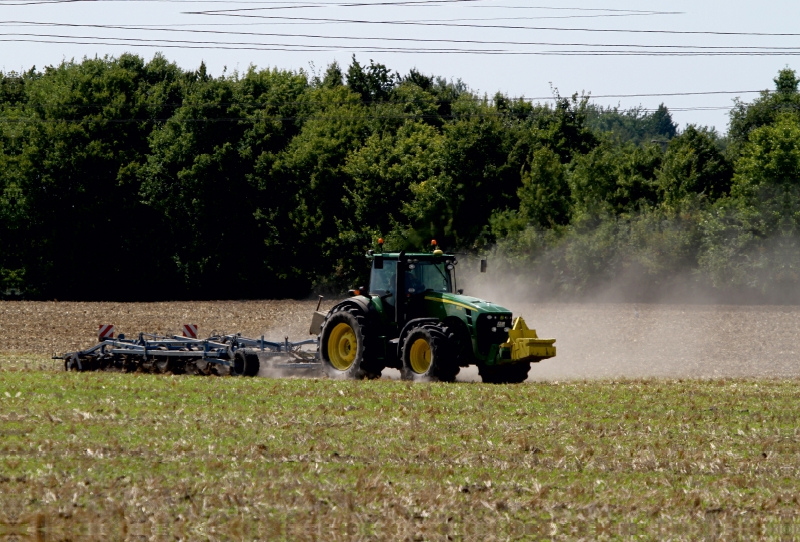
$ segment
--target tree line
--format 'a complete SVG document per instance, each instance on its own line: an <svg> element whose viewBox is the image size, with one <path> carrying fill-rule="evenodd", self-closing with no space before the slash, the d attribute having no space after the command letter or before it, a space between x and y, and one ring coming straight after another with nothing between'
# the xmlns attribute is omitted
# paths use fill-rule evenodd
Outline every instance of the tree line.
<svg viewBox="0 0 800 542"><path fill-rule="evenodd" d="M765 299L782 295L800 282L797 230L800 225L800 96L795 72L787 68L775 78L775 91L765 91L751 103L734 102L727 135L693 124L679 131L665 105L654 110L593 107L587 96L554 94L552 102L536 103L498 93L491 97L473 92L465 83L419 73L399 74L378 63L360 64L354 56L346 70L335 62L321 73L254 68L213 78L204 67L187 72L158 54L148 61L130 53L1 75L0 97L0 292L35 299L110 299L127 300L304 297L316 288L340 291L364 279L368 269L364 254L381 236L392 250L422 248L434 237L443 248L490 256L532 291L569 298L629 275L635 298L663 288L681 277L724 291L737 288Z"/></svg>

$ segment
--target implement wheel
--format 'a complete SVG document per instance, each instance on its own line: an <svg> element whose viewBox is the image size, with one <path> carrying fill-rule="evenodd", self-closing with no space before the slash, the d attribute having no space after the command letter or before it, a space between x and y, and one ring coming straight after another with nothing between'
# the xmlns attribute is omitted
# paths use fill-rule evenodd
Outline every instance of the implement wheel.
<svg viewBox="0 0 800 542"><path fill-rule="evenodd" d="M412 329L405 338L402 349L402 363L401 378L405 380L425 382L436 381L450 382L454 381L459 369L454 360L452 338L447 328L440 324L423 324L422 326Z"/></svg>
<svg viewBox="0 0 800 542"><path fill-rule="evenodd" d="M233 365L231 368L231 374L234 376L254 377L258 375L260 368L260 361L257 354L242 349L238 349L234 355Z"/></svg>
<svg viewBox="0 0 800 542"><path fill-rule="evenodd" d="M329 377L337 379L352 379L376 378L381 375L368 370L369 363L364 360L369 359L369 350L367 346L368 329L366 323L366 316L357 308L345 305L333 309L322 325L319 344L319 352L325 372Z"/></svg>
<svg viewBox="0 0 800 542"><path fill-rule="evenodd" d="M484 383L501 384L516 384L524 382L527 379L530 368L530 362L516 363L518 364L489 366L481 364L478 367L479 373Z"/></svg>

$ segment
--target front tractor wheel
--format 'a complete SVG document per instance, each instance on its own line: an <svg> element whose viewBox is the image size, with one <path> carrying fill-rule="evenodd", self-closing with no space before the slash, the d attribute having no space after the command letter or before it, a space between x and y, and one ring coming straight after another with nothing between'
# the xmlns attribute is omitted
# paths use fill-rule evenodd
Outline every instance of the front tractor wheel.
<svg viewBox="0 0 800 542"><path fill-rule="evenodd" d="M360 379L377 376L365 370L365 360L367 355L366 340L365 318L354 310L349 308L343 308L327 316L327 320L323 323L319 345L320 355L327 376L337 379Z"/></svg>
<svg viewBox="0 0 800 542"><path fill-rule="evenodd" d="M402 363L401 378L405 380L427 382L434 381L453 382L459 369L452 358L452 342L447 332L447 328L441 325L423 325L412 330L405 338L402 349Z"/></svg>

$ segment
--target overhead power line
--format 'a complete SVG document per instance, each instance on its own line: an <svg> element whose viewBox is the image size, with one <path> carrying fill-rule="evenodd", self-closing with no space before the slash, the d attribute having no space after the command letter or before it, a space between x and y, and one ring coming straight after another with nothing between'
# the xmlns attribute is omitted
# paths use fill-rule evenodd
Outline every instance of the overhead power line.
<svg viewBox="0 0 800 542"><path fill-rule="evenodd" d="M4 36L22 36L24 37L0 38L0 42L18 42L113 46L117 47L184 48L216 50L248 50L297 52L332 51L346 50L350 51L384 53L445 54L536 56L635 56L668 57L735 56L800 56L800 49L790 50L754 50L750 49L717 51L713 50L601 50L543 50L537 51L490 49L447 49L443 48L431 49L394 47L299 44L202 41L112 37L74 36L41 34L8 33Z"/></svg>
<svg viewBox="0 0 800 542"><path fill-rule="evenodd" d="M586 9L581 11L610 11L610 13L595 13L588 15L569 15L496 17L488 18L432 19L429 22L453 22L478 20L483 21L523 20L557 20L619 17L669 15L675 15L684 14L680 12L668 12L629 10L603 10L599 9L591 10ZM23 6L43 4L58 4L82 2L131 2L162 3L198 3L218 3L218 0L73 0L33 0L22 2L10 2L0 1L0 6ZM257 8L242 8L205 11L201 13L207 14L234 12L252 10L282 10L300 8L311 8L325 6L347 7L392 5L396 6L411 4L412 2L406 3L394 3L380 4L376 3L364 4L330 4ZM496 9L533 9L525 6L490 6ZM468 6L472 7L491 7L489 6ZM471 1L469 0L451 0L455 1ZM557 8L540 8L544 9L559 9Z"/></svg>
<svg viewBox="0 0 800 542"><path fill-rule="evenodd" d="M574 11L583 12L602 12L598 16L638 16L661 15L675 15L684 14L684 12L643 10L612 9L594 8L574 8L562 7L558 8L548 7L526 6L469 6L472 7L490 7L496 9L529 9L552 10ZM408 2L366 3L353 3L325 4L325 6L342 7L356 7L379 6L393 5L394 6L418 4L424 4L433 5L433 2L418 2L410 1ZM266 10L279 10L303 8L318 7L322 5L301 5L299 6L278 6L243 8L235 8L213 11L236 12ZM483 1L484 0L443 0L439 3ZM149 1L163 1L161 0L146 0Z"/></svg>
<svg viewBox="0 0 800 542"><path fill-rule="evenodd" d="M610 44L606 43L551 42L500 40L485 40L405 37L375 37L311 34L211 30L190 28L177 30L177 32L186 33L221 35L234 35L264 37L277 37L369 41L389 41L419 43L446 43L492 45L519 45L569 47L596 47L619 48L667 49L728 50L752 50L783 51L800 50L800 46L796 47L774 46L722 46L700 45L660 45L625 43ZM61 23L26 21L6 21L0 22L0 26L16 26L84 28L92 28L122 30L137 30L176 33L175 27L168 25L124 25Z"/></svg>
<svg viewBox="0 0 800 542"><path fill-rule="evenodd" d="M540 27L516 25L453 24L441 22L419 21L387 21L356 19L345 19L256 15L250 15L225 12L228 10L207 10L203 11L181 12L187 14L282 20L328 23L391 25L429 26L499 29L582 32L654 34L691 35L753 36L777 37L784 36L800 36L800 33L737 32L725 31L660 30L646 29L604 29L592 28Z"/></svg>
<svg viewBox="0 0 800 542"><path fill-rule="evenodd" d="M100 2L113 2L117 3L132 2L181 3L234 4L269 5L269 7L251 9L302 9L326 7L359 7L412 6L416 7L425 6L431 6L436 7L444 5L457 3L464 4L471 8L514 9L560 11L589 12L628 15L672 15L683 14L685 12L607 8L595 8L552 6L524 6L482 5L477 3L487 0L411 0L367 2L304 2L298 5L290 5L286 2L263 0L141 0L31 0L27 1L11 0L0 0L0 5L25 5L71 3Z"/></svg>

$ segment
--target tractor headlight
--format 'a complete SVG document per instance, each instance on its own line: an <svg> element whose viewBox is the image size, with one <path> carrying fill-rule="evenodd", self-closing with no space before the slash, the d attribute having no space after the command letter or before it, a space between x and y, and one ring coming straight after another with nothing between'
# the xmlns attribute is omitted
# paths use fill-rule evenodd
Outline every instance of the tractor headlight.
<svg viewBox="0 0 800 542"><path fill-rule="evenodd" d="M506 327L504 329L505 332L509 332L510 330L510 328Z"/></svg>
<svg viewBox="0 0 800 542"><path fill-rule="evenodd" d="M492 332L496 332L497 330L497 328L496 327L492 327L491 330Z"/></svg>

